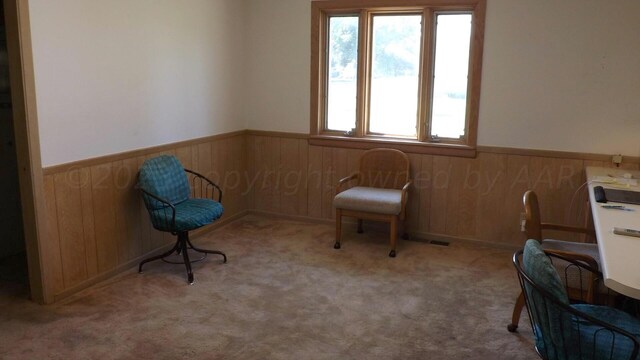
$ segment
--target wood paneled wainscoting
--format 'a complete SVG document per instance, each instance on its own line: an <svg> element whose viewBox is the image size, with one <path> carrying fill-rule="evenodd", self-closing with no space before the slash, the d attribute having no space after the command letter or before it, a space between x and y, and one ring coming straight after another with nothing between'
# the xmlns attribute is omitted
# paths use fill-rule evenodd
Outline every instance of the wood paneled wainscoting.
<svg viewBox="0 0 640 360"><path fill-rule="evenodd" d="M41 254L49 257L51 280L50 286L54 296L54 301L133 266L147 255L172 244L176 240L169 234L153 230L139 193L134 188L136 181L138 169L145 159L162 154L172 154L177 156L184 166L209 177L223 187L223 203L225 210L224 217L209 227L214 227L241 216L246 207L243 187L238 178L246 172L246 142L245 130L205 138L55 166L44 169L45 198L47 206L47 230L46 249Z"/></svg>
<svg viewBox="0 0 640 360"><path fill-rule="evenodd" d="M539 195L543 220L583 225L589 221L586 202L584 166L610 166L610 156L604 155L487 147L479 147L476 158L469 158L416 154L409 154L413 181L408 206L407 230L412 236L436 240L467 240L485 242L514 248L523 245L519 222L522 205L522 195L528 189L533 189ZM308 145L307 135L299 134L248 131L248 160L249 178L247 191L250 195L249 208L257 211L329 220L334 219L335 213L332 204L336 184L339 179L357 171L359 157L364 150ZM638 169L638 158L625 158L624 168Z"/></svg>
<svg viewBox="0 0 640 360"><path fill-rule="evenodd" d="M267 213L331 222L335 215L332 202L337 181L357 170L359 158L364 150L309 145L308 135L247 130L50 167L45 169L44 183L47 224L47 236L43 250L51 279L47 285L53 294L54 301L134 266L143 258L172 244L173 238L152 228L138 192L134 188L138 168L146 158L166 153L176 155L185 166L212 178L223 187L224 217L205 231L242 216L248 211ZM415 237L437 240L469 240L516 248L524 243L519 228L522 193L533 188L539 195L543 220L583 225L587 218L584 167L588 165L609 166L610 156L531 150L479 147L476 158L470 158L417 154L409 154L413 181L408 204L407 231ZM639 158L625 159L624 167L638 170Z"/></svg>

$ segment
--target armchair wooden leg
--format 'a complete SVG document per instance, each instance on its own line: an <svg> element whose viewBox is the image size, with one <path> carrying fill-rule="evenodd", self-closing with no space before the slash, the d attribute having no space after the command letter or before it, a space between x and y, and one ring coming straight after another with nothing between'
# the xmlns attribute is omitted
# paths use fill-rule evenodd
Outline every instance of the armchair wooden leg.
<svg viewBox="0 0 640 360"><path fill-rule="evenodd" d="M357 222L358 226L357 229L357 233L363 233L363 221L362 219L358 219Z"/></svg>
<svg viewBox="0 0 640 360"><path fill-rule="evenodd" d="M516 332L516 331L518 327L520 317L523 309L525 305L525 301L524 294L521 292L517 299L513 309L512 320L511 324L509 324L507 328L509 332Z"/></svg>
<svg viewBox="0 0 640 360"><path fill-rule="evenodd" d="M394 217L391 218L390 227L390 242L391 250L389 254L389 257L396 257L396 253L397 237L398 218L394 216Z"/></svg>
<svg viewBox="0 0 640 360"><path fill-rule="evenodd" d="M336 241L335 239L334 249L340 249L341 245L340 243L341 241L341 231L342 213L340 209L336 209Z"/></svg>

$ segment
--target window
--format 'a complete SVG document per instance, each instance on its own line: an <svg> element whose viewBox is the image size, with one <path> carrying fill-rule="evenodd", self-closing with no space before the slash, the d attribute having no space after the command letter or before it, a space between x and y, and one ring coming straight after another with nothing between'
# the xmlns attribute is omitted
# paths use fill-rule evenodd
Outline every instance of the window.
<svg viewBox="0 0 640 360"><path fill-rule="evenodd" d="M404 151L465 156L475 156L485 9L487 0L370 0L364 9L360 0L312 1L311 144L366 148L383 146L399 148Z"/></svg>

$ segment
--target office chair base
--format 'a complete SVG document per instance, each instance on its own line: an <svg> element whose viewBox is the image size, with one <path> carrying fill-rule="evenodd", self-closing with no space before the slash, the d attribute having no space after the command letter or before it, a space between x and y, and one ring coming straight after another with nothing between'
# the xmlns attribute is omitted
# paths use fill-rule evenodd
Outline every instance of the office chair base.
<svg viewBox="0 0 640 360"><path fill-rule="evenodd" d="M181 252L176 251L178 252L173 253L166 257L159 259L166 263L173 264L184 264L184 260L183 259L179 259L175 260L168 258L172 256L174 257L178 256L182 256ZM190 258L190 262L192 263L199 262L205 259L206 259L207 255L206 253L202 253L202 254L199 258L195 259ZM187 248L192 250L194 250L191 248Z"/></svg>
<svg viewBox="0 0 640 360"><path fill-rule="evenodd" d="M142 273L143 264L157 260L162 260L169 263L178 264L184 264L187 272L187 280L191 286L194 282L194 275L191 267L191 263L203 260L209 254L221 255L223 258L223 263L227 263L227 257L222 251L202 249L194 246L190 241L188 237L188 232L181 232L177 234L177 240L172 249L164 253L143 260L139 265L139 273ZM202 258L194 260L190 260L188 252L189 249L205 254ZM183 256L183 262L167 261L165 258L174 254L181 255Z"/></svg>

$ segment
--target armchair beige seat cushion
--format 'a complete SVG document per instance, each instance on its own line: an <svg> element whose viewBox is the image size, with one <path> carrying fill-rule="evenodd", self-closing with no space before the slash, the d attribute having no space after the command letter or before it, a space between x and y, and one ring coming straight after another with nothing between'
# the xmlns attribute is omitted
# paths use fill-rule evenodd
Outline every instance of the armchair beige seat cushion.
<svg viewBox="0 0 640 360"><path fill-rule="evenodd" d="M337 185L333 204L336 211L336 241L334 245L335 249L341 249L342 216L355 217L358 221L358 232L362 233L362 219L388 222L390 226L390 241L391 249L389 257L396 257L397 232L398 226L402 227L404 219L408 193L411 182L409 178L410 164L408 156L399 150L379 148L365 151L360 158L359 171L340 180Z"/></svg>
<svg viewBox="0 0 640 360"><path fill-rule="evenodd" d="M396 215L400 214L402 207L402 190L355 186L338 194L334 197L334 207L348 210L359 211L374 211L379 214Z"/></svg>
<svg viewBox="0 0 640 360"><path fill-rule="evenodd" d="M591 243L586 243L572 242L560 240L550 239L544 239L541 243L542 248L545 250L550 250L563 252L568 253L577 253L587 255L594 259L597 264L600 264L600 256L597 244Z"/></svg>

